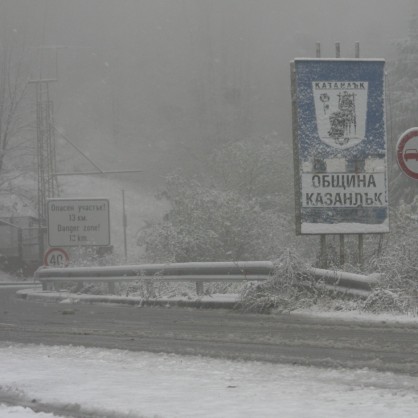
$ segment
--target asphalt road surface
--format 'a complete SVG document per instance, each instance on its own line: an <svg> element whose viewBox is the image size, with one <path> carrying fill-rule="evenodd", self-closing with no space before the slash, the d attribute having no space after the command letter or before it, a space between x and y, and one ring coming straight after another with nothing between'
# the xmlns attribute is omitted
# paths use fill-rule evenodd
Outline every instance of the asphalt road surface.
<svg viewBox="0 0 418 418"><path fill-rule="evenodd" d="M296 314L269 315L247 314L221 309L166 308L158 307L140 307L103 304L81 304L43 303L16 298L16 288L0 288L0 341L56 345L82 345L91 347L114 348L128 350L200 355L222 358L251 360L331 367L369 368L384 371L390 371L418 375L418 321L413 323L359 322L317 318Z"/></svg>

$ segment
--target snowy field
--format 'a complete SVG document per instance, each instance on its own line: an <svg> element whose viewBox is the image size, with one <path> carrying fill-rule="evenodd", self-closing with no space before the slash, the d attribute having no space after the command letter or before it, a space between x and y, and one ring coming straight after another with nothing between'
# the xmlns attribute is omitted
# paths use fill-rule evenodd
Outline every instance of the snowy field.
<svg viewBox="0 0 418 418"><path fill-rule="evenodd" d="M188 418L211 417L222 418L249 417L259 418L278 417L401 417L416 417L418 409L418 378L409 376L363 370L338 370L251 362L231 361L207 358L78 347L23 345L0 343L0 399L14 399L17 406L0 405L0 417L52 417L52 411L59 411L59 416L66 416L64 410L69 411L67 416L122 417L169 417ZM37 414L25 406L25 404L41 405Z"/></svg>

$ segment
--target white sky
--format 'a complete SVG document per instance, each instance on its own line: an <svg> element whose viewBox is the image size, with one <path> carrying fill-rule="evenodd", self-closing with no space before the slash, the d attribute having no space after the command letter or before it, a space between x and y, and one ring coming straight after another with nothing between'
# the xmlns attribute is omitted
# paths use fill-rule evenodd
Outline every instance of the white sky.
<svg viewBox="0 0 418 418"><path fill-rule="evenodd" d="M231 361L198 357L77 347L24 345L0 343L0 395L17 393L29 401L35 398L39 402L53 405L76 404L86 411L95 411L97 416L124 417L232 418L245 417L263 418L292 417L298 418L349 417L416 417L418 408L418 377L376 372L365 369L359 370L338 370L254 362ZM21 407L8 407L0 405L0 417L52 417L52 414L35 413Z"/></svg>

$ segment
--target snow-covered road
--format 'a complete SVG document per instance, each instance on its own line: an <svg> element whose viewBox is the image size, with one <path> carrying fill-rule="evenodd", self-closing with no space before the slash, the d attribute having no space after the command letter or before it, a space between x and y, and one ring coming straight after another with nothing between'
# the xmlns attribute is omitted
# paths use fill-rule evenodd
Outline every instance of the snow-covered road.
<svg viewBox="0 0 418 418"><path fill-rule="evenodd" d="M409 376L367 370L323 369L309 367L213 359L202 357L161 354L69 346L24 345L0 343L0 403L6 399L15 402L15 406L1 404L0 417L53 417L52 412L57 410L60 416L83 417L130 417L227 418L250 417L254 418L283 417L336 417L416 417L418 409L418 378ZM22 406L26 404L33 407L38 413Z"/></svg>

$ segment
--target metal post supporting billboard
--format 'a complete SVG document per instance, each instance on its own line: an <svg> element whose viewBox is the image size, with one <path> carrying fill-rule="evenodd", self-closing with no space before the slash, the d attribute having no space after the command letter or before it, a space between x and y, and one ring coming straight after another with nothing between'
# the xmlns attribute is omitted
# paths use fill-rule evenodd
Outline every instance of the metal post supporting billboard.
<svg viewBox="0 0 418 418"><path fill-rule="evenodd" d="M319 265L322 269L327 267L327 258L328 258L327 254L326 235L321 233L320 238L320 248ZM316 58L321 58L321 47L320 42L316 42Z"/></svg>
<svg viewBox="0 0 418 418"><path fill-rule="evenodd" d="M363 234L359 234L358 237L358 263L360 268L362 269L364 264L363 251Z"/></svg>
<svg viewBox="0 0 418 418"><path fill-rule="evenodd" d="M363 258L363 234L359 234L358 237L358 263L361 269L363 268L363 263L364 265ZM355 47L355 58L359 59L360 57L360 46L359 42L356 42Z"/></svg>
<svg viewBox="0 0 418 418"><path fill-rule="evenodd" d="M128 258L127 251L127 218L125 204L125 191L123 188L122 193L122 201L123 221L123 227L124 247L124 258L125 264L127 261L127 256Z"/></svg>

